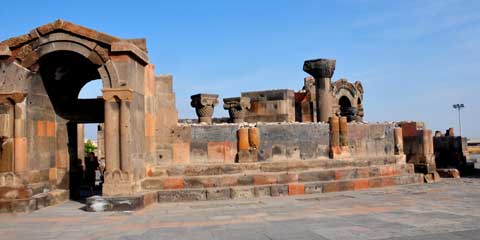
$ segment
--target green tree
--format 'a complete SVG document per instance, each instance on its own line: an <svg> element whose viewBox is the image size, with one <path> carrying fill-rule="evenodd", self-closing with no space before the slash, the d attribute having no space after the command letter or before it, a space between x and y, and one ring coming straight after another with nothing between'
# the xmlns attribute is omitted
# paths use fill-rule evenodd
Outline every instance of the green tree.
<svg viewBox="0 0 480 240"><path fill-rule="evenodd" d="M91 140L87 140L84 144L84 148L85 154L86 155L91 152L94 152L97 148L92 142Z"/></svg>

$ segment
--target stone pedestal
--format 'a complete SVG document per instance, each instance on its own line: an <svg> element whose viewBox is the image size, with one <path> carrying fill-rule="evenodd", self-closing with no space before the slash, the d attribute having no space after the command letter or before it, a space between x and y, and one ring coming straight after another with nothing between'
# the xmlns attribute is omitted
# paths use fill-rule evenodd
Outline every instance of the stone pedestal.
<svg viewBox="0 0 480 240"><path fill-rule="evenodd" d="M245 118L246 111L251 108L250 107L250 98L246 97L237 97L233 98L225 98L223 99L224 103L223 109L228 110L230 118L230 122L235 123L240 123L244 122Z"/></svg>
<svg viewBox="0 0 480 240"><path fill-rule="evenodd" d="M313 60L308 60L304 62L303 70L311 75L315 78L316 100L317 122L327 122L331 115L332 109L331 80L335 69L336 60L324 59L315 59Z"/></svg>
<svg viewBox="0 0 480 240"><path fill-rule="evenodd" d="M212 118L214 110L214 106L218 104L218 95L214 94L197 94L191 96L191 106L195 108L196 112L197 115L199 119L198 122L200 123L204 123L211 124L212 122Z"/></svg>

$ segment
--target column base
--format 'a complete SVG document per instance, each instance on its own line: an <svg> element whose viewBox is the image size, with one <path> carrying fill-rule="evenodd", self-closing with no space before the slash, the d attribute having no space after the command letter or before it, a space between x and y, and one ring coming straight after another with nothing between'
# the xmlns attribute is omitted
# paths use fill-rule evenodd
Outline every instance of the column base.
<svg viewBox="0 0 480 240"><path fill-rule="evenodd" d="M330 158L335 159L347 159L351 158L350 148L347 146L335 146L330 148Z"/></svg>
<svg viewBox="0 0 480 240"><path fill-rule="evenodd" d="M106 196L129 195L133 195L140 191L140 185L133 180L133 176L128 172L123 172L119 170L115 170L113 171L105 173L105 182L103 185L102 194Z"/></svg>

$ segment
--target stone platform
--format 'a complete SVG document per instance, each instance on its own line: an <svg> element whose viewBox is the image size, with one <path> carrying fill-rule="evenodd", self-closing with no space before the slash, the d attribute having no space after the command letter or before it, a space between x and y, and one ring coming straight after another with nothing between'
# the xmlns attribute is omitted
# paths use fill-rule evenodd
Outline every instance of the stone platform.
<svg viewBox="0 0 480 240"><path fill-rule="evenodd" d="M477 239L480 234L480 189L480 178L462 178L458 179L444 179L438 183L379 188L360 191L352 191L271 198L257 198L245 200L212 201L154 204L140 211L128 212L107 212L91 213L80 210L83 205L72 201L43 209L27 214L0 214L0 240L7 239L106 239L180 239L217 239L257 239L261 240L273 239L277 240L290 239L382 239L386 240L449 239Z"/></svg>
<svg viewBox="0 0 480 240"><path fill-rule="evenodd" d="M246 199L261 197L271 197L357 190L411 184L423 184L425 175L415 173L413 164L406 164L404 156L392 156L370 157L351 159L337 159L299 160L249 163L217 164L181 165L156 169L153 173L153 177L146 178L142 184L143 192L134 196L124 197L92 197L87 200L87 211L113 211L138 210L152 203L179 202L215 200Z"/></svg>

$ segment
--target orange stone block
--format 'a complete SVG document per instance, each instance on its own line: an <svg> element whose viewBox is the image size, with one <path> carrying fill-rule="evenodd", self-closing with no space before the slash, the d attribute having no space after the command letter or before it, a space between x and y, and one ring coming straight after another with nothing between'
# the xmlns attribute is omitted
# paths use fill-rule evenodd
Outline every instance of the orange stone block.
<svg viewBox="0 0 480 240"><path fill-rule="evenodd" d="M41 137L46 136L46 121L37 121L37 136Z"/></svg>
<svg viewBox="0 0 480 240"><path fill-rule="evenodd" d="M410 122L406 123L402 123L401 126L402 130L402 134L404 137L408 137L417 136L417 123L415 122Z"/></svg>
<svg viewBox="0 0 480 240"><path fill-rule="evenodd" d="M382 182L381 183L382 187L385 187L392 186L396 183L394 183L394 179L390 177L385 177L387 178L382 178Z"/></svg>
<svg viewBox="0 0 480 240"><path fill-rule="evenodd" d="M220 163L224 161L225 157L225 142L208 142L207 150L207 154L208 162L211 163L216 163L214 162Z"/></svg>
<svg viewBox="0 0 480 240"><path fill-rule="evenodd" d="M190 159L190 144L188 143L174 143L172 144L173 152L173 163L176 164L188 164Z"/></svg>
<svg viewBox="0 0 480 240"><path fill-rule="evenodd" d="M289 184L288 187L288 194L291 195L301 195L305 194L305 189L304 184L297 183L295 184Z"/></svg>
<svg viewBox="0 0 480 240"><path fill-rule="evenodd" d="M357 168L356 177L359 178L369 178L369 168L359 168L358 170Z"/></svg>
<svg viewBox="0 0 480 240"><path fill-rule="evenodd" d="M234 163L236 158L237 150L237 144L234 142L224 142L225 149L224 152L225 153L224 158L224 163Z"/></svg>
<svg viewBox="0 0 480 240"><path fill-rule="evenodd" d="M249 150L250 148L249 140L248 135L248 129L246 128L241 128L237 130L238 148L239 151L244 150Z"/></svg>
<svg viewBox="0 0 480 240"><path fill-rule="evenodd" d="M323 192L337 192L339 191L339 187L338 182L328 182L323 185Z"/></svg>
<svg viewBox="0 0 480 240"><path fill-rule="evenodd" d="M277 183L277 177L273 175L257 175L253 176L254 185L266 185L273 184Z"/></svg>
<svg viewBox="0 0 480 240"><path fill-rule="evenodd" d="M181 189L185 187L184 179L182 178L167 178L163 180L163 189Z"/></svg>
<svg viewBox="0 0 480 240"><path fill-rule="evenodd" d="M155 90L156 89L155 85L154 66L153 64L149 64L145 66L145 70L144 74L145 78L145 82L144 87L145 87L144 92L145 92L145 96L154 96Z"/></svg>
<svg viewBox="0 0 480 240"><path fill-rule="evenodd" d="M27 138L23 137L21 138L15 138L15 150L14 148L15 156L15 171L23 171L27 170Z"/></svg>
<svg viewBox="0 0 480 240"><path fill-rule="evenodd" d="M336 170L335 173L335 180L344 180L348 177L346 177L349 170Z"/></svg>
<svg viewBox="0 0 480 240"><path fill-rule="evenodd" d="M395 176L396 174L396 168L391 166L385 166L380 168L380 175L383 176Z"/></svg>
<svg viewBox="0 0 480 240"><path fill-rule="evenodd" d="M369 187L369 183L368 179L356 179L358 180L354 180L354 190L368 189Z"/></svg>
<svg viewBox="0 0 480 240"><path fill-rule="evenodd" d="M57 179L57 169L55 168L49 168L49 180L52 181L56 181Z"/></svg>
<svg viewBox="0 0 480 240"><path fill-rule="evenodd" d="M46 136L49 137L53 137L55 136L56 128L56 123L51 121L47 121L46 124Z"/></svg>
<svg viewBox="0 0 480 240"><path fill-rule="evenodd" d="M152 113L145 113L145 136L148 137L154 137L155 135L155 115Z"/></svg>
<svg viewBox="0 0 480 240"><path fill-rule="evenodd" d="M111 55L110 58L112 61L125 62L129 61L132 59L127 55Z"/></svg>

